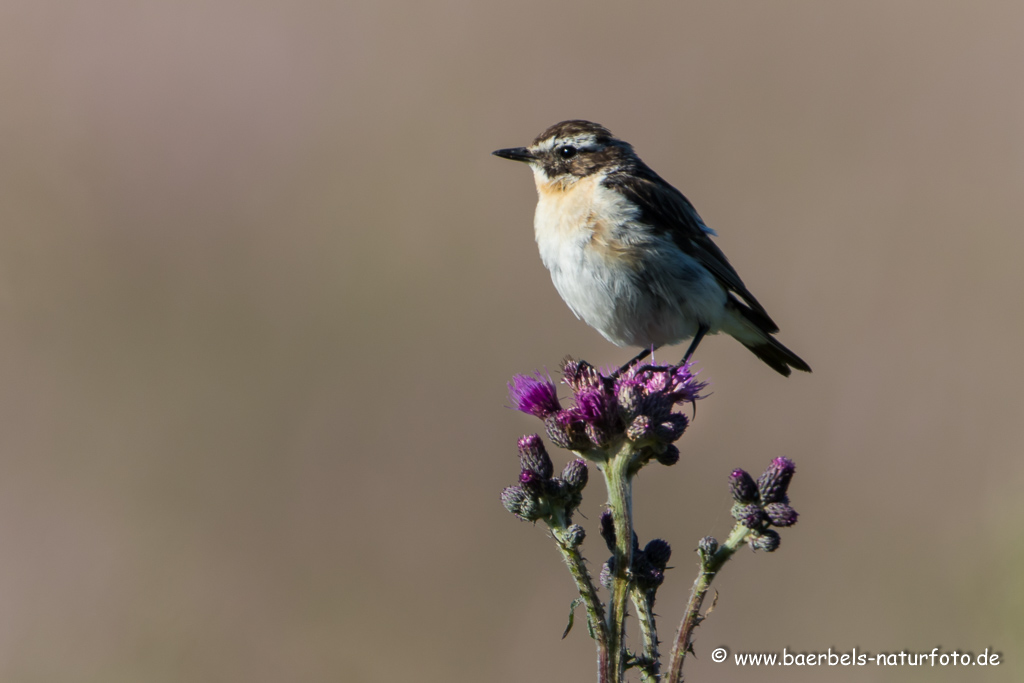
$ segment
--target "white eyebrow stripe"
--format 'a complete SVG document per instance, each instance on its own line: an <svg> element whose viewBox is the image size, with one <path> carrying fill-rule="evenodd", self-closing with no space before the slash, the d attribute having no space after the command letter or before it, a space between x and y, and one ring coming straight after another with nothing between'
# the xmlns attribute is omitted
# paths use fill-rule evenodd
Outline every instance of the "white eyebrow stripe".
<svg viewBox="0 0 1024 683"><path fill-rule="evenodd" d="M536 152L543 151L549 151L553 149L557 146L567 145L571 145L581 149L593 150L600 147L597 142L596 136L591 133L584 133L570 137L550 137L536 144L531 149Z"/></svg>

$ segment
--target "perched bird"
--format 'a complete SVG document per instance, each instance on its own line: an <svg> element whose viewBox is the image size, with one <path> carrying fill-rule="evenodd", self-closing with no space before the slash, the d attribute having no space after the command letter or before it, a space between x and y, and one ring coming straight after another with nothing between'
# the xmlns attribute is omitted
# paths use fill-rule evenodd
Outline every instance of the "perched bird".
<svg viewBox="0 0 1024 683"><path fill-rule="evenodd" d="M640 347L644 350L624 367L643 359L656 348L693 338L684 359L688 360L705 334L724 332L731 335L777 372L788 376L793 368L810 372L810 366L772 336L779 329L710 237L716 234L703 221L687 198L653 171L636 154L630 144L616 138L603 126L584 120L569 120L553 125L538 136L530 146L497 150L492 154L531 165L539 197L534 220L535 236L543 263L550 272L555 288L573 312L615 345Z"/></svg>

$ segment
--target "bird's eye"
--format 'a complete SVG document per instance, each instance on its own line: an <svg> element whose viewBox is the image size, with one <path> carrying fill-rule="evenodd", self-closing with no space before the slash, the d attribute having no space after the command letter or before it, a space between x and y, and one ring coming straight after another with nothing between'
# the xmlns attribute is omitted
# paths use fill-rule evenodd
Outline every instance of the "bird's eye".
<svg viewBox="0 0 1024 683"><path fill-rule="evenodd" d="M577 155L578 149L570 145L563 145L557 150L559 155L564 159L568 159L572 158Z"/></svg>

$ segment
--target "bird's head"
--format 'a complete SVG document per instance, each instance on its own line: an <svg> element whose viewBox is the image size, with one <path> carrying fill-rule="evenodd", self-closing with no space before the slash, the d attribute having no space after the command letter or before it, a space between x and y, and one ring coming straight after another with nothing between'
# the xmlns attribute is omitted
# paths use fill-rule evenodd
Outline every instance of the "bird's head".
<svg viewBox="0 0 1024 683"><path fill-rule="evenodd" d="M527 147L501 149L492 153L497 156L530 164L539 186L556 184L566 189L581 178L623 167L635 158L632 148L629 144L613 137L609 130L598 124L582 120L569 120L555 124L544 131Z"/></svg>

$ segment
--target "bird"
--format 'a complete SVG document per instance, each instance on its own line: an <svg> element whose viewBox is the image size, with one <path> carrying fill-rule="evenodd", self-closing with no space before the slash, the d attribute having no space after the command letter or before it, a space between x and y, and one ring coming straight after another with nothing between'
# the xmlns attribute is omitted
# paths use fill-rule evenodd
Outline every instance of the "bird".
<svg viewBox="0 0 1024 683"><path fill-rule="evenodd" d="M538 194L533 230L543 264L548 269L555 288L573 313L618 347L640 347L642 351L621 369L620 373L658 349L692 339L682 362L688 362L705 335L723 333L729 334L770 367L786 377L794 369L811 372L808 364L774 337L780 329L749 290L712 237L718 234L708 227L689 200L642 161L629 143L617 138L604 126L585 120L566 120L546 128L529 146L495 150L494 155L530 165Z"/></svg>

